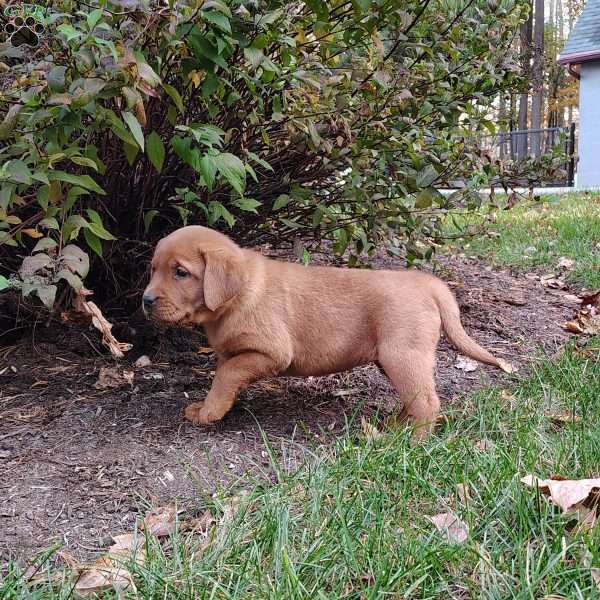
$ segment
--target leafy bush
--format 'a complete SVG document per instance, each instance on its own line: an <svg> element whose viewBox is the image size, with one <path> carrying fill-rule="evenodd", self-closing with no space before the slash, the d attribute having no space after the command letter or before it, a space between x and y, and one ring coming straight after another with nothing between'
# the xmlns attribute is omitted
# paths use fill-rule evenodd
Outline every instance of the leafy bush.
<svg viewBox="0 0 600 600"><path fill-rule="evenodd" d="M480 130L495 128L485 115L496 93L510 83L514 69L510 46L521 16L520 0L308 0L304 2L213 0L159 3L142 0L115 0L97 5L60 0L33 15L44 23L39 45L34 48L6 39L0 46L0 246L4 276L0 285L20 287L25 294L34 291L50 306L47 286L55 286L65 268L64 249L77 245L93 252L90 283L119 298L140 283L140 256L147 256L151 242L183 223L203 223L229 231L243 243L292 242L306 259L311 240L330 239L337 254L349 253L351 263L383 240L394 253L403 247L410 261L429 256L441 231L439 215L452 207L433 187L448 180L466 176L465 199L476 204L475 184L483 177L465 140ZM21 259L33 251L40 269L18 275ZM75 277L63 278L77 289L84 273L69 269ZM41 288L26 280L34 275Z"/></svg>

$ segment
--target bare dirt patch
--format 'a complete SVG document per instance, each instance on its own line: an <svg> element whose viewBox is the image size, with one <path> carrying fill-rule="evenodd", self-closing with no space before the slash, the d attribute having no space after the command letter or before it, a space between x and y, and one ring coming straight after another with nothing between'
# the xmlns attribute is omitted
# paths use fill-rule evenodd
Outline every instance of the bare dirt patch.
<svg viewBox="0 0 600 600"><path fill-rule="evenodd" d="M224 421L209 429L194 428L181 417L185 404L203 397L209 387L214 363L211 353L197 350L205 345L199 333L154 330L150 325L132 322L115 330L120 338L134 343L134 349L124 362L116 363L100 350L95 333L62 326L36 330L35 335L0 349L0 561L5 562L9 557L24 559L58 541L77 557L94 555L110 542L110 535L131 530L137 516L151 505L176 502L191 511L201 511L211 493L220 486L242 485L245 474L273 476L261 431L265 433L284 464L294 467L308 448L328 443L350 423L360 429L360 416L391 412L397 399L391 386L375 366L324 378L273 380L251 386ZM457 256L442 258L437 271L452 286L461 306L465 327L481 344L524 370L542 348L552 355L569 336L560 325L571 316L572 308L562 291L543 287L539 281L504 270L491 270L478 260ZM456 368L457 352L442 341L438 354L437 383L444 405L460 403L466 393L482 386L509 381L507 374L482 366L471 372ZM112 368L121 377L123 371L133 371L119 387L95 388L101 367ZM135 368L133 361L147 353L153 363ZM397 260L380 258L377 267L397 268Z"/></svg>

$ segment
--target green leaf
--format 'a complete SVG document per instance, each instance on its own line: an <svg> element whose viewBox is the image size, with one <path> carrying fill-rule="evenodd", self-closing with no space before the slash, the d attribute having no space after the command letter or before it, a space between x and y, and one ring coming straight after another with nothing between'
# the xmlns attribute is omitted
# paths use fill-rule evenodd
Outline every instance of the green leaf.
<svg viewBox="0 0 600 600"><path fill-rule="evenodd" d="M357 14L361 14L367 11L369 8L371 4L371 0L352 0L352 4L354 9Z"/></svg>
<svg viewBox="0 0 600 600"><path fill-rule="evenodd" d="M264 53L260 49L248 47L249 48L244 48L243 52L246 59L255 69L259 67L265 58Z"/></svg>
<svg viewBox="0 0 600 600"><path fill-rule="evenodd" d="M213 45L199 28L196 25L192 30L188 37L189 43L195 55L199 58L205 58L226 70L228 70L228 65L224 59Z"/></svg>
<svg viewBox="0 0 600 600"><path fill-rule="evenodd" d="M153 210L148 210L144 215L144 229L146 234L147 234L155 217L159 214L159 210L151 209Z"/></svg>
<svg viewBox="0 0 600 600"><path fill-rule="evenodd" d="M123 145L124 153L126 157L128 164L132 166L140 150L136 142L133 144L125 143Z"/></svg>
<svg viewBox="0 0 600 600"><path fill-rule="evenodd" d="M71 209L79 196L89 194L89 191L82 188L78 186L73 186L68 191L66 200L63 206L63 211L67 214Z"/></svg>
<svg viewBox="0 0 600 600"><path fill-rule="evenodd" d="M5 277L1 275L0 276L0 291L2 291L7 289L12 286L11 285L10 281Z"/></svg>
<svg viewBox="0 0 600 600"><path fill-rule="evenodd" d="M32 250L32 253L49 249L49 248L53 248L57 246L57 242L49 237L44 237L38 240L38 241Z"/></svg>
<svg viewBox="0 0 600 600"><path fill-rule="evenodd" d="M428 164L427 166L418 173L416 179L416 183L419 188L426 188L430 186L438 177L438 172L432 164Z"/></svg>
<svg viewBox="0 0 600 600"><path fill-rule="evenodd" d="M66 66L56 66L51 69L46 78L49 89L53 93L61 92L65 90L66 83L65 82L65 75L67 68Z"/></svg>
<svg viewBox="0 0 600 600"><path fill-rule="evenodd" d="M87 229L90 223L80 215L72 215L68 217L68 218L63 229L63 237L68 240L72 239L77 236L81 228Z"/></svg>
<svg viewBox="0 0 600 600"><path fill-rule="evenodd" d="M89 247L100 257L102 257L102 245L100 239L92 232L88 229L84 229L84 237Z"/></svg>
<svg viewBox="0 0 600 600"><path fill-rule="evenodd" d="M43 228L57 230L59 229L59 224L56 218L52 217L47 217L43 219L38 223L38 226Z"/></svg>
<svg viewBox="0 0 600 600"><path fill-rule="evenodd" d="M302 227L303 226L294 221L288 219L282 218L281 217L280 221L289 228L294 229L298 229Z"/></svg>
<svg viewBox="0 0 600 600"><path fill-rule="evenodd" d="M87 19L87 24L90 31L94 29L102 17L102 9L95 9L88 14Z"/></svg>
<svg viewBox="0 0 600 600"><path fill-rule="evenodd" d="M165 156L165 149L162 141L159 135L154 131L152 131L146 140L147 145L146 149L149 159L158 173L161 172L164 162Z"/></svg>
<svg viewBox="0 0 600 600"><path fill-rule="evenodd" d="M227 208L221 203L217 201L211 201L208 208L209 214L209 224L212 225L222 218L231 228L235 223L235 218Z"/></svg>
<svg viewBox="0 0 600 600"><path fill-rule="evenodd" d="M113 240L117 239L100 224L92 222L93 223L89 223L88 228L91 232L99 238L105 240Z"/></svg>
<svg viewBox="0 0 600 600"><path fill-rule="evenodd" d="M185 113L184 112L184 107L182 98L177 89L172 86L168 84L163 84L163 88L173 101L175 105L181 114Z"/></svg>
<svg viewBox="0 0 600 600"><path fill-rule="evenodd" d="M200 171L202 175L204 181L209 191L212 191L217 170L217 166L213 156L206 154L200 160Z"/></svg>
<svg viewBox="0 0 600 600"><path fill-rule="evenodd" d="M52 309L54 304L57 290L57 286L53 285L35 285L33 289L38 297L46 307L49 311Z"/></svg>
<svg viewBox="0 0 600 600"><path fill-rule="evenodd" d="M203 98L207 98L214 94L219 87L219 78L212 73L208 72L206 75L202 84L201 90Z"/></svg>
<svg viewBox="0 0 600 600"><path fill-rule="evenodd" d="M273 209L271 210L275 211L279 210L287 205L291 200L290 196L285 194L281 194L283 195L278 196L273 205Z"/></svg>
<svg viewBox="0 0 600 600"><path fill-rule="evenodd" d="M13 136L14 131L17 123L19 114L22 110L23 106L19 104L15 104L10 107L7 112L4 118L0 124L0 140L5 140Z"/></svg>
<svg viewBox="0 0 600 600"><path fill-rule="evenodd" d="M205 12L201 13L205 20L216 25L221 29L228 33L232 33L231 25L229 20L224 14L220 12L213 11Z"/></svg>
<svg viewBox="0 0 600 600"><path fill-rule="evenodd" d="M60 269L56 275L56 280L63 280L67 281L72 288L78 293L82 290L83 284L81 278L71 271L67 269Z"/></svg>
<svg viewBox="0 0 600 600"><path fill-rule="evenodd" d="M11 201L14 192L16 188L16 186L12 184L4 183L0 188L0 210L6 211Z"/></svg>
<svg viewBox="0 0 600 600"><path fill-rule="evenodd" d="M224 178L239 194L243 194L246 182L246 170L243 162L236 156L230 153L222 153L214 157L214 160L219 172Z"/></svg>
<svg viewBox="0 0 600 600"><path fill-rule="evenodd" d="M87 207L86 212L91 222L99 224L101 226L103 225L101 215L95 210Z"/></svg>
<svg viewBox="0 0 600 600"><path fill-rule="evenodd" d="M140 60L144 57L139 54L141 53L135 53L141 57L137 62L138 75L140 79L147 83L150 87L155 88L161 83L161 79L145 60Z"/></svg>
<svg viewBox="0 0 600 600"><path fill-rule="evenodd" d="M257 155L255 153L248 151L247 154L248 158L251 160L264 168L269 171L274 172L274 170L270 164L266 161L261 158Z"/></svg>
<svg viewBox="0 0 600 600"><path fill-rule="evenodd" d="M250 198L239 198L233 202L233 205L236 206L242 210L247 212L251 212L258 215L256 208L262 204L262 203L254 199Z"/></svg>
<svg viewBox="0 0 600 600"><path fill-rule="evenodd" d="M204 10L214 9L218 10L223 13L227 16L231 18L232 14L229 8L226 3L222 0L205 0L202 6Z"/></svg>
<svg viewBox="0 0 600 600"><path fill-rule="evenodd" d="M102 195L106 195L106 192L88 175L76 175L58 170L48 171L48 179L51 181L63 181L97 193Z"/></svg>
<svg viewBox="0 0 600 600"><path fill-rule="evenodd" d="M144 151L144 136L141 125L137 119L134 114L128 111L122 111L122 116L129 128L137 144L142 151Z"/></svg>
<svg viewBox="0 0 600 600"><path fill-rule="evenodd" d="M5 164L5 168L10 180L11 180L17 183L26 184L31 184L32 174L28 166L21 160L10 160Z"/></svg>
<svg viewBox="0 0 600 600"><path fill-rule="evenodd" d="M74 163L81 166L86 166L98 171L98 167L95 161L89 158L77 155L70 157L69 159Z"/></svg>

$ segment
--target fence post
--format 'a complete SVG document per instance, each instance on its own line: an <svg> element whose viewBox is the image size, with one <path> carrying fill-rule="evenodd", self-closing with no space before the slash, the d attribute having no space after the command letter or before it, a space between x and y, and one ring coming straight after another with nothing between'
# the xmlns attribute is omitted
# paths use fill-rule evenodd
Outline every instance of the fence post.
<svg viewBox="0 0 600 600"><path fill-rule="evenodd" d="M569 132L568 147L568 154L567 177L567 183L568 187L574 187L575 157L575 123L571 123Z"/></svg>

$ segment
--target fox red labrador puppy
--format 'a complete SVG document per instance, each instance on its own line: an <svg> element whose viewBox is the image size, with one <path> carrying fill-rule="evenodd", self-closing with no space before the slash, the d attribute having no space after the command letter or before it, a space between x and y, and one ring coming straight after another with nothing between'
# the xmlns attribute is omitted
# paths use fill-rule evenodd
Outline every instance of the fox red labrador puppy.
<svg viewBox="0 0 600 600"><path fill-rule="evenodd" d="M269 259L253 251L241 248L223 234L201 226L187 226L172 233L158 243L152 261L151 280L143 295L143 307L147 315L158 321L175 325L202 325L218 358L215 377L205 401L192 403L185 409L185 416L196 425L207 425L221 419L232 407L239 392L253 382L267 377L324 375L375 362L381 366L398 391L404 406L402 416L412 418L418 436L422 435L438 414L440 405L434 382L435 350L442 330L459 351L479 361L507 370L509 365L480 346L468 336L461 325L458 305L448 287L436 277L418 271L379 271L298 265Z"/></svg>

